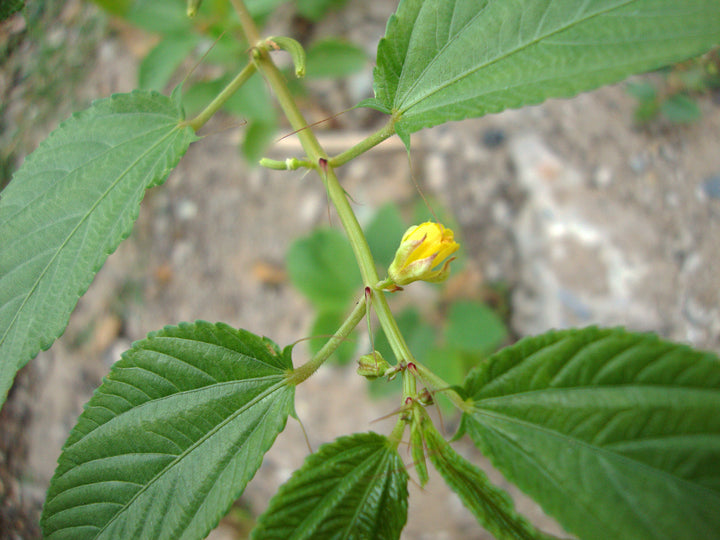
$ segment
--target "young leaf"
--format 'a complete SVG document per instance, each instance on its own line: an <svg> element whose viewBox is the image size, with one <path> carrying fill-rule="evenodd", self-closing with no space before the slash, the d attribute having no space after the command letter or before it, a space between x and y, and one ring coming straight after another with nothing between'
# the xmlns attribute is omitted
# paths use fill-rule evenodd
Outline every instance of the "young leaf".
<svg viewBox="0 0 720 540"><path fill-rule="evenodd" d="M702 117L702 112L698 104L689 97L682 94L677 94L670 97L660 105L660 112L669 120L676 123L690 123L698 120Z"/></svg>
<svg viewBox="0 0 720 540"><path fill-rule="evenodd" d="M296 240L290 247L287 254L287 267L291 282L320 310L344 310L360 290L362 282L350 244L340 232L334 229L319 229L309 236Z"/></svg>
<svg viewBox="0 0 720 540"><path fill-rule="evenodd" d="M300 15L312 21L317 22L327 15L328 11L342 7L348 0L296 0L297 8Z"/></svg>
<svg viewBox="0 0 720 540"><path fill-rule="evenodd" d="M462 425L478 446L507 477L536 500L569 531L585 539L630 538L712 538L720 529L720 362L715 355L660 340L656 336L630 333L620 329L588 329L551 332L521 341L491 357L468 375L464 387L472 407L464 413Z"/></svg>
<svg viewBox="0 0 720 540"><path fill-rule="evenodd" d="M136 91L97 101L89 109L73 116L52 133L24 163L0 197L0 376L0 404L4 399L16 372L41 350L49 347L62 332L74 307L107 257L130 232L146 189L161 184L196 137L191 128L182 126L183 113L173 99L153 92Z"/></svg>
<svg viewBox="0 0 720 540"><path fill-rule="evenodd" d="M138 75L138 86L142 88L163 91L176 70L193 49L200 43L201 39L197 34L191 33L165 36L145 57L140 64Z"/></svg>
<svg viewBox="0 0 720 540"><path fill-rule="evenodd" d="M288 352L280 352L273 342L223 324L197 323L165 328L132 345L88 403L63 450L45 502L41 523L46 538L204 538L243 490L260 465L264 454L284 427L293 406L294 387L284 383L292 365Z"/></svg>
<svg viewBox="0 0 720 540"><path fill-rule="evenodd" d="M398 453L386 437L373 433L364 433L340 438L332 443L324 445L303 464L271 500L269 507L259 519L256 529L251 534L252 540L271 539L361 538L384 539L398 539L407 519L408 475Z"/></svg>
<svg viewBox="0 0 720 540"><path fill-rule="evenodd" d="M169 34L179 34L192 32L193 21L187 16L185 0L133 0L124 15L132 24L148 31Z"/></svg>
<svg viewBox="0 0 720 540"><path fill-rule="evenodd" d="M464 351L477 352L484 354L489 354L495 351L507 337L508 330L501 318L489 307L482 303L474 301L456 301L450 305L445 332L446 343Z"/></svg>
<svg viewBox="0 0 720 540"><path fill-rule="evenodd" d="M522 516L515 511L512 499L506 492L491 483L486 474L454 451L429 421L424 431L424 435L430 459L434 466L468 509L474 514L480 524L497 538L530 539L547 539L552 537L538 530Z"/></svg>
<svg viewBox="0 0 720 540"><path fill-rule="evenodd" d="M366 104L399 115L395 131L407 142L412 132L448 121L480 116L528 104L538 103L550 97L565 97L625 78L631 74L654 69L704 52L720 41L720 4L714 0L599 0L588 2L569 0L404 0L388 24L385 36L379 44L374 78L375 98Z"/></svg>
<svg viewBox="0 0 720 540"><path fill-rule="evenodd" d="M365 230L366 237L371 250L377 263L383 266L383 272L385 272L391 263L394 257L400 241L404 233L408 227L403 220L397 205L393 203L387 203L377 211L368 225ZM417 222L420 223L427 220Z"/></svg>
<svg viewBox="0 0 720 540"><path fill-rule="evenodd" d="M367 58L365 52L357 46L346 41L335 38L327 38L313 44L307 51L307 77L312 78L337 78L351 75L361 70L367 62Z"/></svg>

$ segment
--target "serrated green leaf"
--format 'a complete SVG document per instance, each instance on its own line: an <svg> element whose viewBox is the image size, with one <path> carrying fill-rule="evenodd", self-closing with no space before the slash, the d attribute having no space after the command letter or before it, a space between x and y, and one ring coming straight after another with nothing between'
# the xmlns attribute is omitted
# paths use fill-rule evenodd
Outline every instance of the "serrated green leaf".
<svg viewBox="0 0 720 540"><path fill-rule="evenodd" d="M565 97L625 78L631 74L650 70L700 54L720 41L720 4L714 0L598 0L591 2L578 2L574 0L493 0L477 1L455 0L404 0L389 22L385 36L379 43L375 76L375 102L399 116L395 131L404 139L421 128L540 102L550 97Z"/></svg>
<svg viewBox="0 0 720 540"><path fill-rule="evenodd" d="M348 315L348 310L323 310L317 313L310 335L313 339L310 340L310 350L313 355L318 352L331 336L337 331ZM355 330L339 346L330 357L340 364L346 364L353 359L357 347Z"/></svg>
<svg viewBox="0 0 720 540"><path fill-rule="evenodd" d="M429 479L426 460L424 433L423 425L425 421L430 422L429 418L419 418L416 412L410 430L410 449L413 460L413 466L417 475L420 486L424 487L427 483Z"/></svg>
<svg viewBox="0 0 720 540"><path fill-rule="evenodd" d="M256 529L250 534L253 540L270 539L287 540L330 538L365 539L398 539L407 519L407 488L408 476L398 452L386 437L373 433L364 433L340 438L332 443L324 445L314 454L308 457L305 462L280 489L271 501L269 507L259 519Z"/></svg>
<svg viewBox="0 0 720 540"><path fill-rule="evenodd" d="M423 433L431 462L454 492L458 495L463 503L473 514L481 525L497 538L528 539L547 539L554 538L538 530L521 515L516 512L512 498L503 490L491 483L486 474L458 454L444 439L430 422L427 422Z"/></svg>
<svg viewBox="0 0 720 540"><path fill-rule="evenodd" d="M287 254L287 268L291 282L320 310L344 310L361 289L362 282L351 247L345 236L335 229L319 229L309 236L296 240L290 247Z"/></svg>
<svg viewBox="0 0 720 540"><path fill-rule="evenodd" d="M182 126L183 113L170 98L153 92L136 91L97 101L88 109L73 116L52 133L26 160L0 197L0 402L4 399L16 372L41 350L48 348L64 329L74 307L107 257L130 232L146 189L162 183L196 137L190 127Z"/></svg>
<svg viewBox="0 0 720 540"><path fill-rule="evenodd" d="M357 46L344 40L333 38L326 38L313 44L307 51L307 65L306 70L308 78L336 78L349 76L361 70L367 62L367 58L363 50Z"/></svg>
<svg viewBox="0 0 720 540"><path fill-rule="evenodd" d="M588 329L552 332L521 341L491 357L468 376L464 387L473 407L463 415L462 426L504 475L535 499L569 531L585 539L630 538L714 538L720 529L720 362L715 355L660 340L656 336L630 333L620 329Z"/></svg>
<svg viewBox="0 0 720 540"><path fill-rule="evenodd" d="M151 89L160 91L164 90L173 74L187 56L200 42L200 37L193 33L186 33L166 36L146 55L139 66L138 83L140 88Z"/></svg>
<svg viewBox="0 0 720 540"><path fill-rule="evenodd" d="M293 406L294 387L285 382L292 365L290 357L269 340L222 324L200 322L165 328L136 343L113 368L84 410L64 447L46 499L41 522L45 536L50 539L119 538L204 538L243 490L261 464L262 458L284 426Z"/></svg>

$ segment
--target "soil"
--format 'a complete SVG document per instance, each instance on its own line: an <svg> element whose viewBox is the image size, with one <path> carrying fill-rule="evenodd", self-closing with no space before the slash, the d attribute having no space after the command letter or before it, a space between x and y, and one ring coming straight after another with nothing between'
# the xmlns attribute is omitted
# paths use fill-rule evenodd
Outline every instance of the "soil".
<svg viewBox="0 0 720 540"><path fill-rule="evenodd" d="M476 296L499 282L508 291L512 310L508 322L514 336L572 324L626 325L720 352L720 278L717 243L720 236L719 155L720 109L710 96L698 97L703 118L685 127L660 121L641 129L633 121L634 101L620 84L576 97L424 131L414 136L410 161L400 142L393 138L340 170L341 181L353 200L362 222L388 200L408 209L418 198L418 189L452 212L459 225L468 265L448 294ZM193 145L164 186L149 191L132 234L108 260L79 304L64 335L20 372L0 416L0 538L39 538L38 520L43 498L63 443L83 405L122 351L151 331L185 320L225 321L287 345L309 335L312 308L286 278L284 260L291 241L321 225L340 225L329 209L321 183L311 173L270 171L246 165L237 153L242 128L226 129L236 121L220 116L205 127L203 140ZM5 103L2 112L4 130L14 129L12 162L15 166L71 110L110 93L130 91L135 85L138 61L153 43L152 38L106 18L88 5L70 0L55 20L43 22L72 58L84 57L83 66L63 64L54 72L58 83L69 68L79 81L43 95L46 80L9 76L44 53L16 17L0 29L17 44L3 60L0 87ZM365 382L347 368L328 366L298 388L296 406L312 448L354 431L389 432L395 419L375 421L396 409L397 402L370 400ZM236 509L210 537L238 539L280 485L309 453L300 424L290 420ZM490 538L437 477L423 489L411 484L410 513L403 539L443 539ZM318 25L302 25L306 40L325 34L342 35L364 46L371 58L393 6L382 0L353 0ZM315 83L303 107L311 123L335 114L370 95L372 65L364 73L339 83ZM340 115L317 129L322 142L332 155L362 139L383 120L370 111L359 111ZM564 534L537 506L508 484L465 439L456 449L489 471L491 479L511 492L519 508L545 530ZM297 142L291 137L280 140L269 155L277 159L303 155ZM577 222L595 235L589 244L581 233L555 234L561 225L572 231ZM272 20L273 32L299 21L283 15ZM407 295L419 300L431 290L412 286ZM300 344L294 359L296 365L307 360L307 349ZM40 122L23 109L44 111ZM103 31L83 32L88 24ZM456 419L445 419L449 433Z"/></svg>

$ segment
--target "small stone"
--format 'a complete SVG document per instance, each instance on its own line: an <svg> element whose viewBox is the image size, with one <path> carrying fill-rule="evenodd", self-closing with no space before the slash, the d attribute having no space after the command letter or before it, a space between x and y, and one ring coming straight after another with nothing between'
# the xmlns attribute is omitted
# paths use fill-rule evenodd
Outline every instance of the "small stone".
<svg viewBox="0 0 720 540"><path fill-rule="evenodd" d="M636 154L629 159L629 165L635 173L639 174L645 171L647 167L647 161L642 155Z"/></svg>
<svg viewBox="0 0 720 540"><path fill-rule="evenodd" d="M195 218L198 212L197 204L193 201L188 199L183 199L178 203L177 208L177 216L179 220L184 221L189 221Z"/></svg>
<svg viewBox="0 0 720 540"><path fill-rule="evenodd" d="M595 187L603 189L609 187L612 183L613 179L613 175L612 171L609 167L603 166L599 166L594 172L592 179L593 184Z"/></svg>
<svg viewBox="0 0 720 540"><path fill-rule="evenodd" d="M705 194L710 198L716 199L720 199L720 174L709 177L705 180L702 185L702 189Z"/></svg>
<svg viewBox="0 0 720 540"><path fill-rule="evenodd" d="M491 128L485 131L482 137L482 141L485 147L489 149L494 149L499 147L505 142L506 138L504 130Z"/></svg>

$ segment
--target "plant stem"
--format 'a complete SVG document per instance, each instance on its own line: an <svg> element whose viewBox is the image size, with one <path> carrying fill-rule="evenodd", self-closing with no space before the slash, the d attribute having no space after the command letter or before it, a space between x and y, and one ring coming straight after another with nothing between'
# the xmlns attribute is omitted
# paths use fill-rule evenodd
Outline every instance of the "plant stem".
<svg viewBox="0 0 720 540"><path fill-rule="evenodd" d="M248 10L242 0L230 0L233 6L238 15L242 29L248 42L251 47L257 45L260 40L260 35Z"/></svg>
<svg viewBox="0 0 720 540"><path fill-rule="evenodd" d="M350 242L360 270L364 285L373 288L379 281L374 261L365 237L342 187L339 182L332 166L327 162L328 156L305 120L288 88L284 77L275 65L266 50L258 48L255 55L255 64L275 93L278 102L291 126L296 133L310 161L317 164L329 197L336 209L338 215ZM412 356L392 314L383 291L373 290L372 303L380 323L384 330L394 354L398 360L412 361ZM245 35L251 45L259 41L258 32L244 5L242 0L231 0L238 13Z"/></svg>
<svg viewBox="0 0 720 540"><path fill-rule="evenodd" d="M295 385L299 384L309 377L323 364L342 342L359 323L366 313L366 305L364 295L358 301L350 315L346 319L337 331L314 356L311 360L295 369L288 378L289 383Z"/></svg>
<svg viewBox="0 0 720 540"><path fill-rule="evenodd" d="M441 392L459 409L464 412L467 412L470 408L470 404L467 402L442 379L434 373L415 361L416 370L422 381L431 386L436 390Z"/></svg>
<svg viewBox="0 0 720 540"><path fill-rule="evenodd" d="M391 136L395 133L394 125L396 120L392 117L382 128L359 143L334 157L329 159L328 164L333 167L336 168L342 165L382 142Z"/></svg>
<svg viewBox="0 0 720 540"><path fill-rule="evenodd" d="M209 105L192 120L187 124L196 132L224 105L227 101L256 71L256 67L253 63L249 63L221 92Z"/></svg>
<svg viewBox="0 0 720 540"><path fill-rule="evenodd" d="M415 376L407 369L402 372L403 393L402 391L403 402L408 398L416 399L417 395L417 392Z"/></svg>

